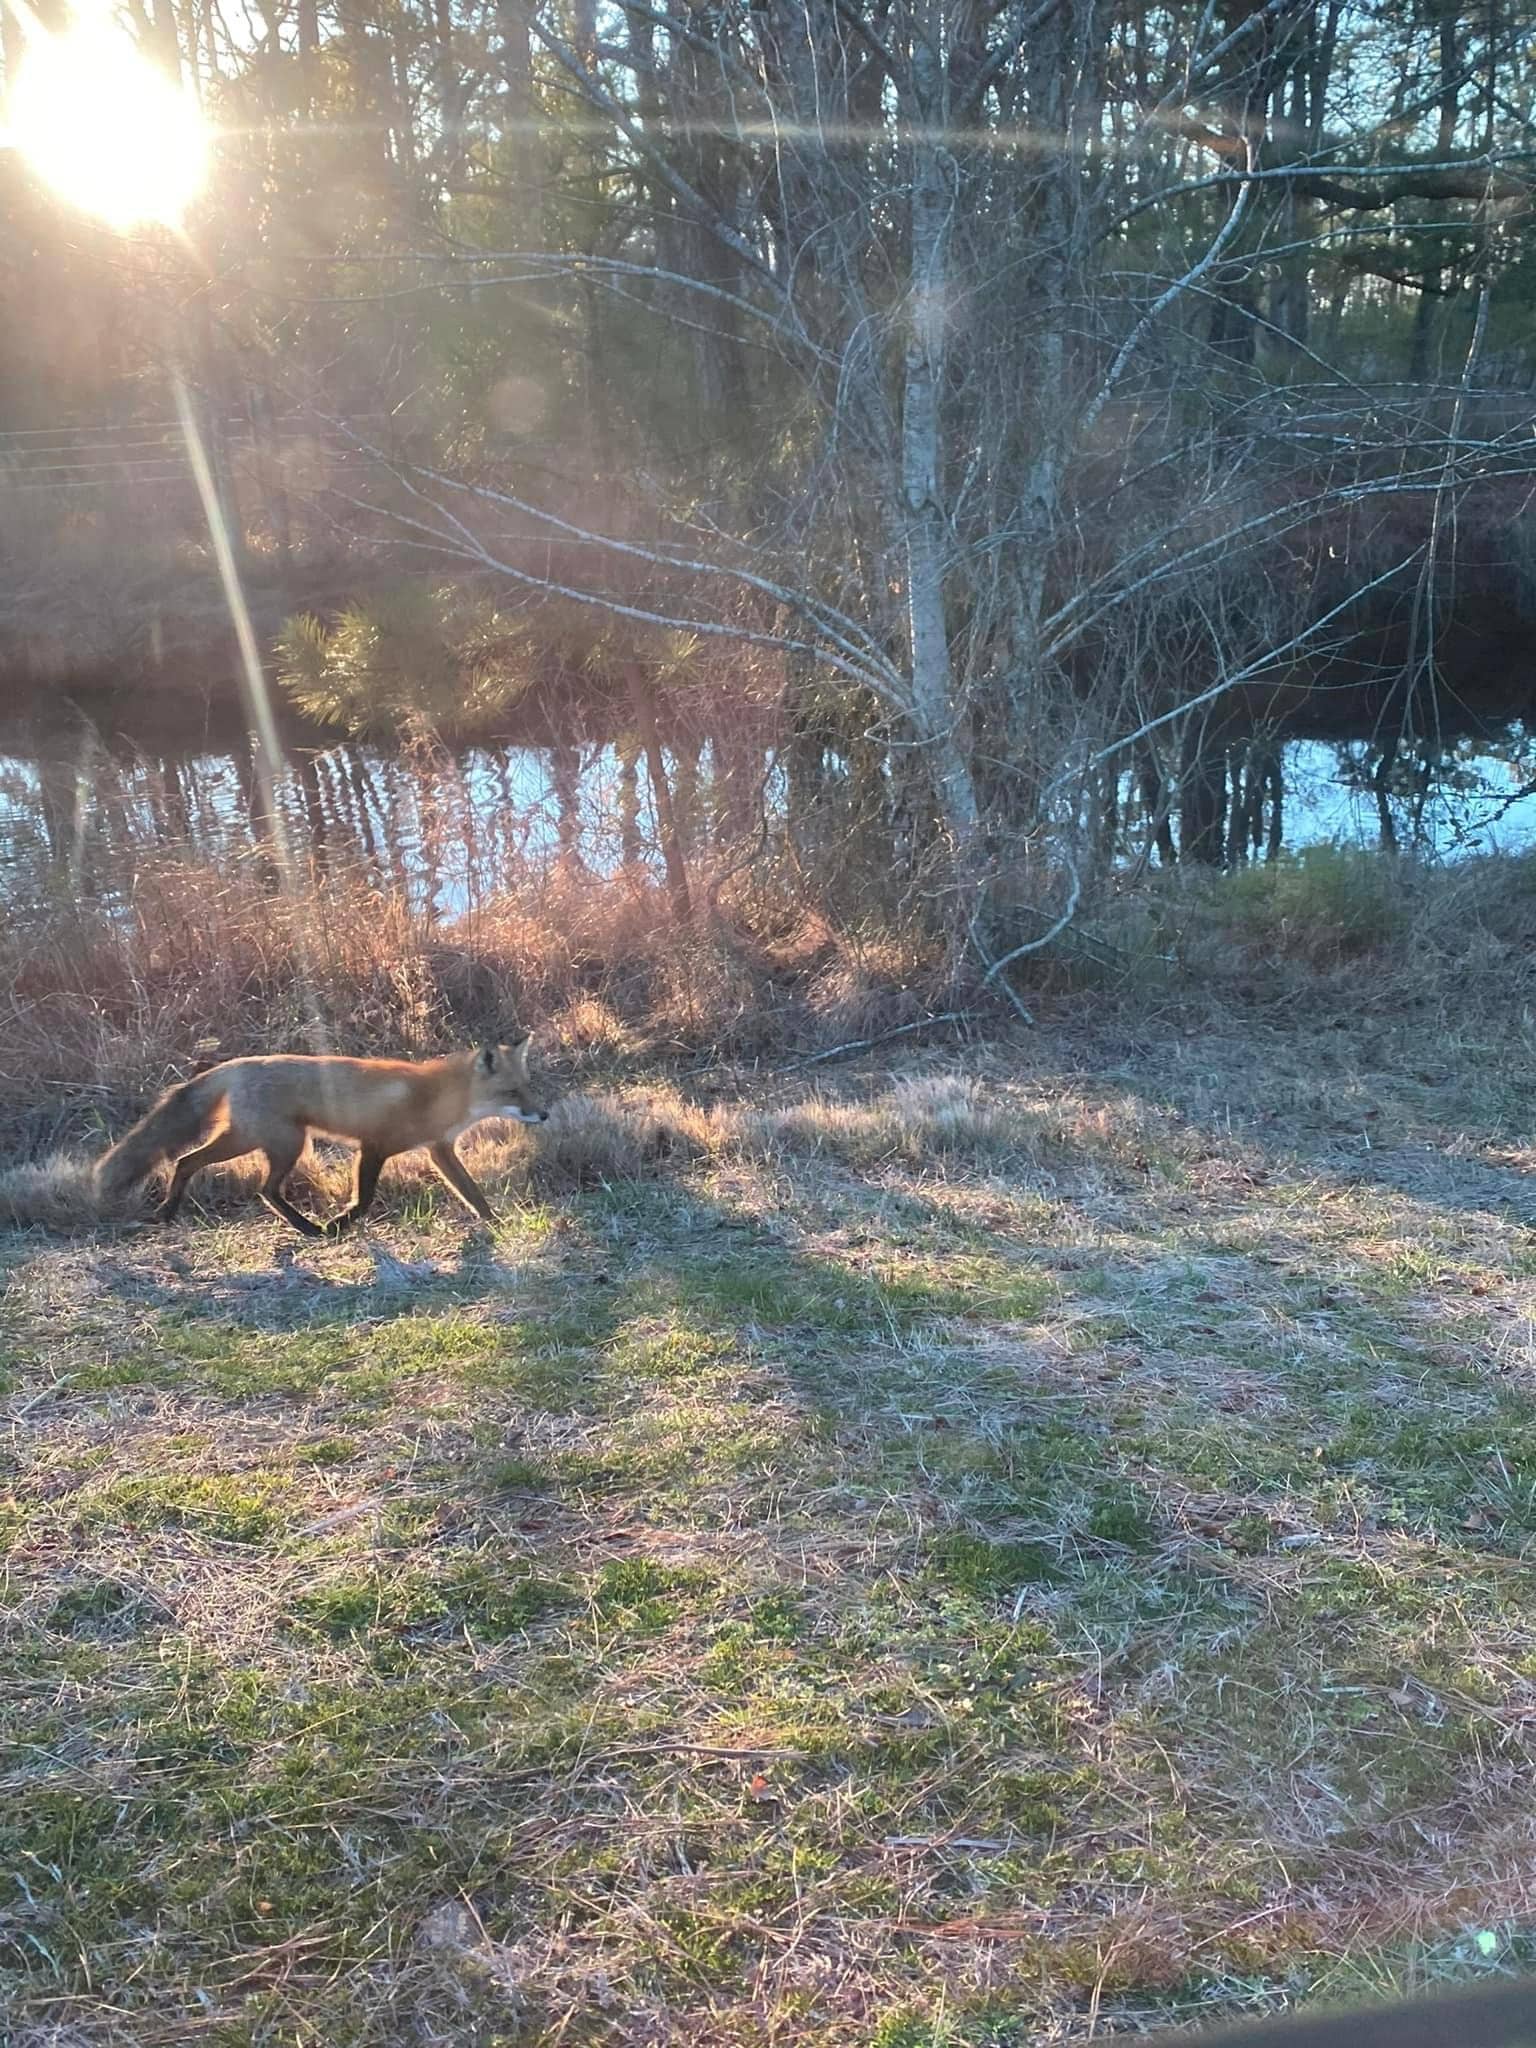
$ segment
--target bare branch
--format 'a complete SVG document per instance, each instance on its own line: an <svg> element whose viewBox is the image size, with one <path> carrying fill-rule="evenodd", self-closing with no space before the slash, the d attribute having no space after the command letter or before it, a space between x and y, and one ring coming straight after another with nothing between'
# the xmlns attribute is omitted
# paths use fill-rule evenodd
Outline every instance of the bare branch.
<svg viewBox="0 0 1536 2048"><path fill-rule="evenodd" d="M1067 905L1044 934L1037 938L1020 944L988 965L983 980L983 987L987 987L1013 963L1050 945L1065 931L1075 917L1081 897L1081 881L1078 867L1064 850L1061 857L1070 879Z"/></svg>
<svg viewBox="0 0 1536 2048"><path fill-rule="evenodd" d="M965 112L973 113L979 107L986 93L1030 37L1046 25L1058 10L1063 0L1041 0L1039 4L1026 13L1015 7L1014 19L1000 44L989 54L958 103Z"/></svg>
<svg viewBox="0 0 1536 2048"><path fill-rule="evenodd" d="M1122 345L1096 395L1084 412L1080 431L1085 435L1091 431L1145 336L1161 315L1216 265L1238 230L1248 210L1254 189L1251 179L1242 184L1227 218L1201 258L1184 276L1170 284L1145 313ZM1255 146L1250 139L1248 146L1248 165L1251 172Z"/></svg>
<svg viewBox="0 0 1536 2048"><path fill-rule="evenodd" d="M1486 195L1489 177L1497 178L1501 169L1515 163L1536 163L1536 150L1508 150L1485 155L1419 164L1355 164L1342 173L1321 167L1314 158L1304 158L1286 164L1235 171L1226 169L1166 187L1116 214L1105 226L1105 234L1114 234L1146 212L1198 193L1255 184L1296 187L1309 196L1329 196L1320 188L1328 186L1351 190L1354 196L1337 198L1336 204L1362 209L1388 206L1401 196L1463 197L1480 202ZM1529 199L1532 187L1524 181L1508 180L1508 196ZM1373 183L1383 187L1383 197L1364 196ZM1350 179L1350 188L1342 187L1341 177Z"/></svg>
<svg viewBox="0 0 1536 2048"><path fill-rule="evenodd" d="M1289 655L1300 651L1368 594L1400 575L1423 555L1421 546L1357 589L1283 643L1189 699L1142 722L1135 730L1123 735L1090 756L1084 767L1090 769L1103 765L1128 748L1162 728L1185 717L1231 691L1262 676ZM1068 771L1049 786L1051 794L1063 787L1073 771Z"/></svg>
<svg viewBox="0 0 1536 2048"><path fill-rule="evenodd" d="M881 654L876 642L856 620L802 591L797 591L738 566L669 552L584 528L530 501L486 485L475 485L423 466L413 465L411 473L437 486L484 502L501 505L537 520L572 539L670 571L735 581L802 615L853 663L871 662L878 665L857 671L873 686L876 675L887 689L900 687L901 675ZM401 482L407 481L401 470L380 450L353 436L356 445L385 465ZM453 523L462 533L469 533L456 519ZM452 518L441 505L435 508ZM331 422L345 432L341 422Z"/></svg>
<svg viewBox="0 0 1536 2048"><path fill-rule="evenodd" d="M583 97L606 114L629 144L649 162L668 187L691 208L695 218L779 295L783 297L783 286L759 252L729 225L653 143L618 100L608 92L563 40L554 34L534 11L528 17L530 29L564 68Z"/></svg>
<svg viewBox="0 0 1536 2048"><path fill-rule="evenodd" d="M447 533L378 503L335 493L359 510L390 519L439 541L451 541L473 560L524 585L626 617L687 632L809 653L870 688L898 709L905 709L906 695L900 673L884 660L858 623L809 596L737 568L664 553L582 528L528 501L417 466L407 470L335 419L327 421L380 464L411 497L447 522ZM501 504L538 519L571 538L670 571L731 578L759 591L806 619L823 638L817 644L726 622L702 620L630 605L600 593L531 574L493 553L472 529L419 487L418 478L478 500ZM857 644L860 639L879 666L873 666ZM856 638L844 640L843 627Z"/></svg>

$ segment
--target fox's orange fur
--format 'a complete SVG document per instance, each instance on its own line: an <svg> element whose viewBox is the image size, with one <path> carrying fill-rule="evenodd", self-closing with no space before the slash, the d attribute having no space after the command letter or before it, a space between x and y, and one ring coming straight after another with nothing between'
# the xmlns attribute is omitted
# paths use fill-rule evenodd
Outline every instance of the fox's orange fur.
<svg viewBox="0 0 1536 2048"><path fill-rule="evenodd" d="M488 1202L453 1150L456 1137L479 1120L496 1116L542 1124L548 1116L529 1079L527 1037L512 1046L494 1046L422 1062L285 1055L232 1059L172 1089L96 1165L97 1186L107 1197L125 1194L171 1160L176 1163L158 1217L167 1223L176 1215L191 1177L203 1167L260 1150L268 1166L260 1193L269 1208L307 1236L335 1235L355 1224L371 1206L381 1166L394 1154L425 1147L434 1168L453 1193L486 1222L496 1220ZM323 1227L295 1208L281 1192L312 1132L353 1141L359 1146L353 1202L345 1213Z"/></svg>

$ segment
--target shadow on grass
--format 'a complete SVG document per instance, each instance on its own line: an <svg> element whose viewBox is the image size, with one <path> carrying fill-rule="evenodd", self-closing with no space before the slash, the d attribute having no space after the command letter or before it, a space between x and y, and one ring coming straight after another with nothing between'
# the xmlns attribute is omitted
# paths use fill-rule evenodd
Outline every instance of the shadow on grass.
<svg viewBox="0 0 1536 2048"><path fill-rule="evenodd" d="M1100 1255L1110 1281L1160 1288L1169 1375L1197 1341L1214 1355L1178 1387L1135 1331L1086 1330L1082 1352L1046 1345L1052 1246L958 1234L942 1188L887 1190L834 1180L806 1160L761 1202L665 1176L578 1194L488 1248L424 1235L422 1259L279 1243L271 1268L211 1272L218 1242L102 1259L96 1278L124 1330L115 1363L182 1392L254 1403L307 1431L343 1424L294 1455L342 1471L360 1451L336 1410L391 1404L370 1455L394 1492L380 1537L354 1556L320 1536L298 1559L271 1672L178 1668L175 1711L134 1712L154 1794L83 1804L73 1782L29 1801L25 1867L72 1874L61 1955L111 1959L125 1924L168 1929L125 1996L207 1975L209 1897L220 1956L310 1941L321 1969L292 1995L317 2010L419 1921L432 1933L410 1967L449 1970L442 1899L472 1899L463 1939L490 1944L559 1922L631 1985L700 2013L740 1994L762 1933L855 1928L882 1998L942 1976L924 1941L990 1945L989 1923L1036 1941L1009 1993L1135 2000L1170 1977L1115 1922L1149 1894L1219 1929L1297 1882L1265 1853L1269 1818L1296 1831L1296 1758L1325 1776L1328 1808L1299 1867L1337 1886L1427 1810L1483 1819L1464 1783L1481 1748L1521 1741L1496 1669L1467 1674L1487 1641L1507 1660L1530 1649L1524 1571L1466 1555L1484 1537L1448 1534L1428 1560L1357 1509L1422 1470L1444 1513L1487 1434L1409 1436L1413 1421L1446 1427L1439 1383L1412 1414L1368 1406L1394 1362L1379 1348L1357 1361L1356 1407L1314 1456L1339 1386L1213 1303L1202 1252L1141 1241ZM1317 1549L1284 1550L1263 1495L1191 1505L1191 1453L1203 1426L1279 1454L1261 1481L1310 1517ZM69 1655L100 1654L116 1580L68 1595ZM138 1517L207 1508L135 1475L112 1499ZM1262 1371L1274 1410L1215 1406ZM172 1836L184 1861L177 1899L155 1891ZM1083 1933L1056 1938L1036 1902L1077 1915ZM814 1245L795 1237L813 1209L832 1221Z"/></svg>

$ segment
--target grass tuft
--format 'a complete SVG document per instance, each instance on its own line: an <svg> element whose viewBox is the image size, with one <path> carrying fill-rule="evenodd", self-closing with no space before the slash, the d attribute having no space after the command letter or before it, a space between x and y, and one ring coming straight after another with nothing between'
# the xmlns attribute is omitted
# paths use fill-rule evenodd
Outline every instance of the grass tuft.
<svg viewBox="0 0 1536 2048"><path fill-rule="evenodd" d="M0 1168L0 1226L23 1230L37 1228L60 1232L87 1229L101 1221L104 1211L95 1187L92 1160L57 1151L43 1159Z"/></svg>

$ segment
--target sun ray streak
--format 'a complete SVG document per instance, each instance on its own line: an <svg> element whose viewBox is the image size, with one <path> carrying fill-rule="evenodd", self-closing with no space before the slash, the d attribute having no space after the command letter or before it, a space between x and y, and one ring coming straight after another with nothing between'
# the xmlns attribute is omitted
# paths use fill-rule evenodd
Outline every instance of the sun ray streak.
<svg viewBox="0 0 1536 2048"><path fill-rule="evenodd" d="M282 886L296 904L300 899L298 866L279 798L279 783L286 763L272 702L224 508L216 486L196 411L179 366L172 369L172 381L177 414L215 555L225 601L235 632L239 657L238 672L249 728L254 744L257 782ZM313 1046L317 1052L333 1049L320 1006L302 918L294 923L301 949L302 977Z"/></svg>

